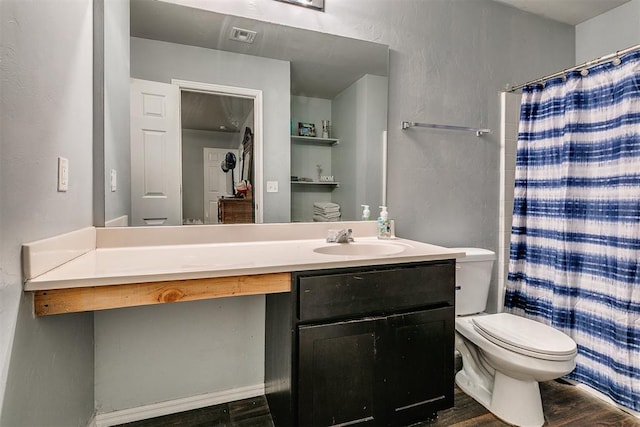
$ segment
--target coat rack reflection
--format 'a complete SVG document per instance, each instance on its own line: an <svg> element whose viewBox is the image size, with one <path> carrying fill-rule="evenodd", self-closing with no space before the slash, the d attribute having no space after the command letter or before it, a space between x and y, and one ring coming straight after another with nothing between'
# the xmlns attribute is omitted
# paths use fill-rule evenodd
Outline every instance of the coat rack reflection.
<svg viewBox="0 0 640 427"><path fill-rule="evenodd" d="M439 129L461 131L466 131L475 132L476 136L480 137L487 133L489 133L492 131L489 129L475 128L458 126L424 123L412 122L406 121L402 121L402 129L405 130L414 127L418 127Z"/></svg>

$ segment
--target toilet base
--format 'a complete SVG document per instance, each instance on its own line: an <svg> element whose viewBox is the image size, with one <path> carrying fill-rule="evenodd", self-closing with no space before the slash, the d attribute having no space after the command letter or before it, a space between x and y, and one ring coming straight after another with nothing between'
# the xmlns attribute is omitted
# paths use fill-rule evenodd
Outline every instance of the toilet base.
<svg viewBox="0 0 640 427"><path fill-rule="evenodd" d="M513 378L496 371L494 386L491 403L489 410L497 416L506 421L518 426L527 427L541 427L544 423L544 417L538 381L526 381Z"/></svg>
<svg viewBox="0 0 640 427"><path fill-rule="evenodd" d="M491 398L491 392L485 388L480 386L469 378L467 374L464 369L455 374L455 382L458 387L466 394L470 396L475 400L482 405L488 410L490 410Z"/></svg>
<svg viewBox="0 0 640 427"><path fill-rule="evenodd" d="M538 382L518 380L505 375L498 371L495 372L493 391L491 392L482 387L478 387L467 375L463 369L456 374L456 384L467 394L499 418L510 424L523 427L541 427L544 423L544 418Z"/></svg>

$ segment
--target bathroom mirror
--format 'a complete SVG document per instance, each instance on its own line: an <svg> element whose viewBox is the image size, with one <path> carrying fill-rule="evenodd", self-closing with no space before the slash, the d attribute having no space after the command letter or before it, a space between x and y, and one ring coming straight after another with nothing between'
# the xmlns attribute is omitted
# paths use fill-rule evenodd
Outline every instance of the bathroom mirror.
<svg viewBox="0 0 640 427"><path fill-rule="evenodd" d="M252 175L254 222L314 221L314 202L332 202L340 205L342 220L360 220L361 204L376 206L382 203L383 192L384 136L387 128L388 46L187 7L166 1L134 0L127 2L104 2L97 0L95 27L97 43L95 67L104 67L96 73L95 87L97 124L94 145L95 150L94 219L96 226L142 225L131 216L135 208L135 182L147 182L140 174L131 144L130 130L134 124L129 114L132 96L130 79L180 86L179 81L197 87L178 91L181 104L180 150L176 151L143 151L140 162L154 165L153 174L164 183L148 193L157 201L164 197L163 191L172 186L178 195L176 220L155 222L153 213L149 225L165 225L213 223L215 200L206 198L207 149L230 152L237 158L242 156L241 143L248 128L252 134L254 146L251 161L239 163L252 171L236 169L235 181ZM299 123L313 125L316 136L308 139L291 138L299 133ZM236 186L226 183L222 187L229 197ZM208 117L208 124L197 124L195 117ZM324 120L331 138L322 138ZM176 175L161 164L175 164ZM207 84L222 89L209 91Z"/></svg>

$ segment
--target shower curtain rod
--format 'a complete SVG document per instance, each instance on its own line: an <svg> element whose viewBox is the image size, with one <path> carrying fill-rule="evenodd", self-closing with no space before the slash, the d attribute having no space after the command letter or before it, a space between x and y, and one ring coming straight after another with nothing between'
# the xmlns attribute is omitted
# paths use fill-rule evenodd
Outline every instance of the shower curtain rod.
<svg viewBox="0 0 640 427"><path fill-rule="evenodd" d="M594 59L549 75L515 86L510 87L507 91L512 92L516 91L528 85L545 81L553 78L562 76L568 72L582 69L608 61L612 59L619 58L620 56L640 49L640 44L638 44L611 54Z"/></svg>

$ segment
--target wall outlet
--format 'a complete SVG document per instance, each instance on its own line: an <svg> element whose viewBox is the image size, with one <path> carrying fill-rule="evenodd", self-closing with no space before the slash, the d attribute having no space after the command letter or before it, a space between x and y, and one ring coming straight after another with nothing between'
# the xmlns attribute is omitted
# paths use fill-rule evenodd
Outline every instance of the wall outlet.
<svg viewBox="0 0 640 427"><path fill-rule="evenodd" d="M266 184L266 189L267 193L277 193L278 191L278 181L267 181Z"/></svg>
<svg viewBox="0 0 640 427"><path fill-rule="evenodd" d="M67 158L62 157L58 157L58 182L57 184L58 192L64 192L68 191L69 183L69 163Z"/></svg>

